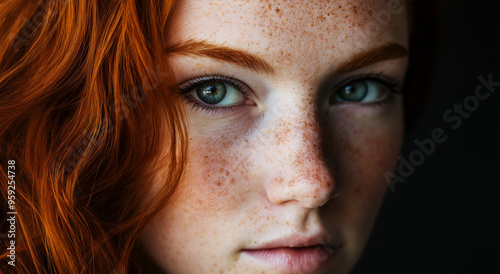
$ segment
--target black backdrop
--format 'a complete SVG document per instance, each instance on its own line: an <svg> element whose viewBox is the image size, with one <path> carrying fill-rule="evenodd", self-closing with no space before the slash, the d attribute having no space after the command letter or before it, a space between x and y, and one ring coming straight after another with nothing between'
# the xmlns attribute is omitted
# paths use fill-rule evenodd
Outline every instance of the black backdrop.
<svg viewBox="0 0 500 274"><path fill-rule="evenodd" d="M414 141L430 138L433 129L442 128L447 137L446 141L436 145L435 151L425 158L405 180L394 185L395 192L388 192L371 238L362 257L353 273L500 273L500 145L500 87L487 99L478 101L478 105L474 107L474 99L466 97L475 95L476 88L480 83L478 76L500 83L500 1L441 1L440 21L442 26L440 33L440 48L434 82L431 92L432 96L417 126L407 137L401 156L406 159L418 148ZM443 115L456 104L464 105L464 99L468 104L470 112L465 109L461 125L444 120ZM448 113L450 119L456 115ZM480 94L486 93L483 87Z"/></svg>

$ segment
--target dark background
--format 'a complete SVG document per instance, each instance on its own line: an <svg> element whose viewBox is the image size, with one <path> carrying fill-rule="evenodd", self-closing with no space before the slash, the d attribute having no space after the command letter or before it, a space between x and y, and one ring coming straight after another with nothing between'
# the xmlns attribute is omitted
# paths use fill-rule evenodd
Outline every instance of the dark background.
<svg viewBox="0 0 500 274"><path fill-rule="evenodd" d="M433 129L441 127L449 138L443 143L436 145L436 149L404 182L395 184L395 192L388 192L370 240L362 257L353 273L500 273L500 122L500 86L488 99L481 101L478 108L455 130L450 127L454 124L443 121L443 114L455 104L462 104L467 96L473 95L479 83L478 75L488 79L488 75L492 74L493 81L500 83L500 1L440 1L439 19L440 23L439 51L430 100L419 122L408 135L401 156L408 159L409 154L417 148L413 140L430 138Z"/></svg>

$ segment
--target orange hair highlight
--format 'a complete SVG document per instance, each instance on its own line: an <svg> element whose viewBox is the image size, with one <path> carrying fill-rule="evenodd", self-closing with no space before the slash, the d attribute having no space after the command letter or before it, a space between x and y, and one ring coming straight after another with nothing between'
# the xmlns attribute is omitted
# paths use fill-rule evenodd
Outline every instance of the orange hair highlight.
<svg viewBox="0 0 500 274"><path fill-rule="evenodd" d="M0 268L1 273L103 273L140 272L140 264L133 261L138 234L145 225L172 197L184 170L187 141L183 109L180 99L170 90L174 77L165 58L166 26L174 8L174 1L135 0L56 0L34 1L10 0L0 2L0 122L1 232L7 231L7 161L16 160L16 267L1 263ZM160 168L166 168L162 189L150 200L145 208L139 207L151 186L153 177ZM0 260L7 261L8 238L2 238Z"/></svg>

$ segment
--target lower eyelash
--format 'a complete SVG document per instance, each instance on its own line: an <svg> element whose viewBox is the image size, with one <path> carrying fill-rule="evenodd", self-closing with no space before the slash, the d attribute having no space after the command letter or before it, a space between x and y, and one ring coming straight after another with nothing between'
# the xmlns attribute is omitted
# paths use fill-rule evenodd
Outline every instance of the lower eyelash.
<svg viewBox="0 0 500 274"><path fill-rule="evenodd" d="M214 107L202 104L193 99L193 98L187 94L198 86L205 83L213 81L218 81L228 85L233 86L237 91L242 93L242 95L248 98L248 93L244 90L245 88L244 84L233 78L222 75L214 74L203 76L191 80L185 81L180 84L176 87L177 91L181 94L185 102L191 106L195 111L200 111L214 115L217 113L226 113L231 112L241 107L242 106L236 106Z"/></svg>
<svg viewBox="0 0 500 274"><path fill-rule="evenodd" d="M191 97L187 95L183 95L183 100L189 105L196 111L200 111L207 114L211 114L214 115L218 113L227 113L232 112L240 108L242 106L237 106L217 107L212 107L201 104L192 99Z"/></svg>
<svg viewBox="0 0 500 274"><path fill-rule="evenodd" d="M367 74L355 76L354 78L349 79L345 85L358 80L370 80L381 84L386 86L389 92L383 100L362 104L368 107L378 108L383 106L389 103L395 99L395 95L399 95L404 93L405 80L396 80L386 76L382 73L373 73L371 74Z"/></svg>
<svg viewBox="0 0 500 274"><path fill-rule="evenodd" d="M357 76L348 80L342 87L356 81L363 80L367 80L379 83L379 84L384 85L387 90L386 95L380 100L364 103L340 102L341 105L347 105L367 107L374 108L380 108L390 103L395 99L396 95L399 95L403 93L404 81L395 81L386 77L382 75L376 75L370 74L372 75L365 75Z"/></svg>

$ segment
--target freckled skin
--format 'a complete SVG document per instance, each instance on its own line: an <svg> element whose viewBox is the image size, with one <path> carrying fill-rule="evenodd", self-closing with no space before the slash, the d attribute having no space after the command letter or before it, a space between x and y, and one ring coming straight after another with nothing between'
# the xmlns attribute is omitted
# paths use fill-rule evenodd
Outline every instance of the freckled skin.
<svg viewBox="0 0 500 274"><path fill-rule="evenodd" d="M188 79L215 73L230 76L249 86L249 98L254 104L241 107L231 113L213 115L187 107L189 126L189 145L187 169L175 199L148 225L141 238L142 245L163 273L281 273L242 254L241 249L257 246L265 242L294 234L310 235L324 229L331 238L342 243L343 247L334 261L319 273L349 273L363 251L387 187L383 174L394 169L402 140L403 110L401 95L392 95L385 104L376 106L353 104L328 104L333 91L344 78L369 73L383 73L395 79L403 79L408 62L406 58L380 62L343 75L334 75L335 66L360 52L391 41L407 46L406 11L397 15L375 36L362 29L374 19L373 14L387 6L387 0L345 1L223 1L187 0L180 3L170 29L171 40L176 42L191 39L204 40L220 45L249 51L274 65L275 74L265 75L206 58L193 56L169 57L178 79Z"/></svg>

